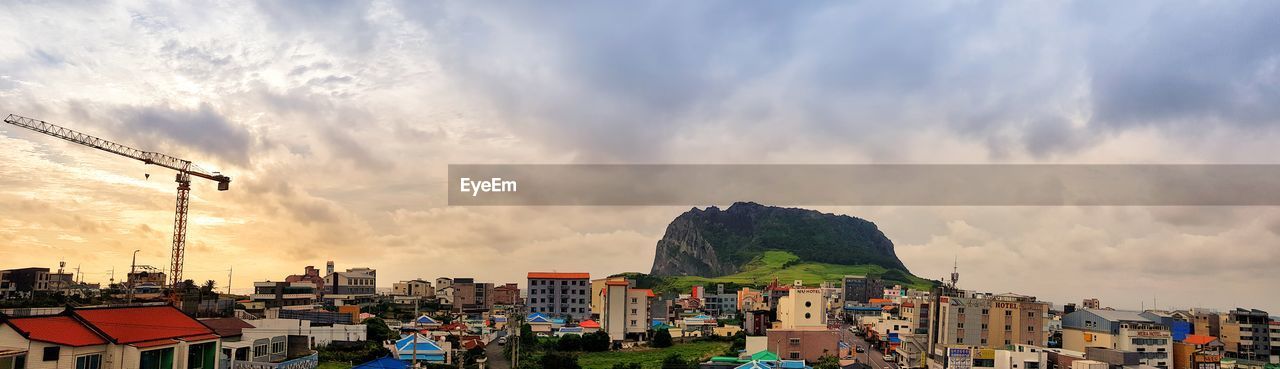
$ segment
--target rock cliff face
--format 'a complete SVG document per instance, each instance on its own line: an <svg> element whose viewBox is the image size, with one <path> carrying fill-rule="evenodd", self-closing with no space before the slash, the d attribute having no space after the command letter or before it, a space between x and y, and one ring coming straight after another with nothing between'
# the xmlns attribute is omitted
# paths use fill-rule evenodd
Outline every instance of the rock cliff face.
<svg viewBox="0 0 1280 369"><path fill-rule="evenodd" d="M767 250L779 250L791 252L806 261L853 265L862 264L873 264L909 273L894 252L893 244L872 222L845 215L828 214L806 209L772 207L748 202L739 202L722 211L714 206L704 210L694 208L680 215L668 225L664 237L658 241L655 258L650 274L657 276L693 276L716 277L737 273L746 263Z"/></svg>

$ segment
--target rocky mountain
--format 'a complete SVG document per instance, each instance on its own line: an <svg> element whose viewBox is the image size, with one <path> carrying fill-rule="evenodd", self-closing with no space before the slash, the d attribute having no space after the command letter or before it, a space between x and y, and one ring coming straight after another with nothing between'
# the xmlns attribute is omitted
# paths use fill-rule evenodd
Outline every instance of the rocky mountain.
<svg viewBox="0 0 1280 369"><path fill-rule="evenodd" d="M658 276L690 276L717 277L737 273L749 262L770 249L789 252L799 257L798 262L814 262L847 265L871 264L910 274L895 254L893 244L872 222L846 215L836 215L805 209L767 206L749 202L738 202L723 211L715 206L704 209L694 208L680 215L668 225L665 235L657 244L657 251L650 275Z"/></svg>

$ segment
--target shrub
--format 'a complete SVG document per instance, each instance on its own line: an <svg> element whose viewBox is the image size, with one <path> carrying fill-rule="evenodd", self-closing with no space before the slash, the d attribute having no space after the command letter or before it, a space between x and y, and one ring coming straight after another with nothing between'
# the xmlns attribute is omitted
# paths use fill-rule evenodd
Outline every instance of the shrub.
<svg viewBox="0 0 1280 369"><path fill-rule="evenodd" d="M663 348L673 346L672 337L667 329L661 329L656 331L654 335L652 340L651 345L656 348Z"/></svg>

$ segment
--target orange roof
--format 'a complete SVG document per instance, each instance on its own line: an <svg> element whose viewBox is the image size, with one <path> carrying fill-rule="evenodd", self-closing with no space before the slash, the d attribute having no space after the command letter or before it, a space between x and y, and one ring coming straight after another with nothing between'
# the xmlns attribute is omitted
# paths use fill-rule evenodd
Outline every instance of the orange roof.
<svg viewBox="0 0 1280 369"><path fill-rule="evenodd" d="M1217 338L1205 335L1196 335L1192 334L1186 336L1183 342L1194 345L1202 345L1207 344L1211 342Z"/></svg>
<svg viewBox="0 0 1280 369"><path fill-rule="evenodd" d="M590 273L571 273L549 272L528 272L528 279L590 279Z"/></svg>
<svg viewBox="0 0 1280 369"><path fill-rule="evenodd" d="M609 286L629 286L630 284L625 280L610 280L605 282L605 284Z"/></svg>
<svg viewBox="0 0 1280 369"><path fill-rule="evenodd" d="M20 334L31 340L76 347L105 344L106 340L93 332L87 327L69 316L45 316L41 317L10 318L5 321Z"/></svg>
<svg viewBox="0 0 1280 369"><path fill-rule="evenodd" d="M641 291L645 293L647 297L655 297L655 296L654 292L650 289L631 289L631 291Z"/></svg>
<svg viewBox="0 0 1280 369"><path fill-rule="evenodd" d="M599 328L601 327L599 323L598 323L593 320L586 320L579 323L579 326L585 328Z"/></svg>
<svg viewBox="0 0 1280 369"><path fill-rule="evenodd" d="M111 308L77 309L72 312L88 324L120 344L131 344L181 338L195 338L213 334L213 330L174 307L166 305L164 306L154 306Z"/></svg>
<svg viewBox="0 0 1280 369"><path fill-rule="evenodd" d="M868 300L868 303L872 304L881 303L889 303L893 301L889 299L877 298L873 298Z"/></svg>

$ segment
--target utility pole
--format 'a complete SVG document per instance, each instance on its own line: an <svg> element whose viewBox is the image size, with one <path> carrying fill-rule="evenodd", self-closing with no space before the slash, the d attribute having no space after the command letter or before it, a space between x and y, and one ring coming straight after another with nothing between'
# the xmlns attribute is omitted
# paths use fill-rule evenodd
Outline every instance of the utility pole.
<svg viewBox="0 0 1280 369"><path fill-rule="evenodd" d="M233 272L233 267L232 265L229 269L228 273L227 294L230 295L231 293L232 276Z"/></svg>

